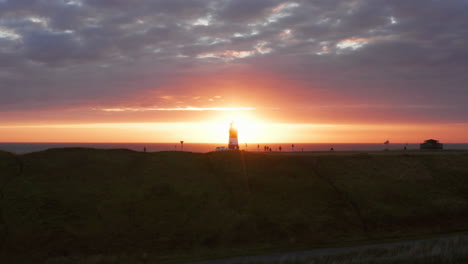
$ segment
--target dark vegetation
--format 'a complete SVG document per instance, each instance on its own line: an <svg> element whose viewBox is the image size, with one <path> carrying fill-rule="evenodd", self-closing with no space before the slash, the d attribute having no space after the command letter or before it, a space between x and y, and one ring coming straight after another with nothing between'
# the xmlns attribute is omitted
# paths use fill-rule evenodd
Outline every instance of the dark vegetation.
<svg viewBox="0 0 468 264"><path fill-rule="evenodd" d="M0 263L17 263L118 263L127 256L133 261L121 263L146 263L175 262L200 256L206 258L217 256L212 254L238 254L356 244L379 240L396 239L468 230L468 154L434 155L383 155L313 156L273 155L238 152L225 152L201 154L180 152L143 153L126 150L105 150L68 148L18 155L0 151ZM95 262L72 262L76 259L87 259L99 256Z"/></svg>

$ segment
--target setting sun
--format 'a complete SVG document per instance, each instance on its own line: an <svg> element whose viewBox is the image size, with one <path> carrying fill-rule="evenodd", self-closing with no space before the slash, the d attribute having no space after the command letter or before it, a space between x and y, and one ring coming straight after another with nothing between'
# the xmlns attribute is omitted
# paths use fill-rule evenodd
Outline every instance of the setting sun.
<svg viewBox="0 0 468 264"><path fill-rule="evenodd" d="M208 119L208 123L212 123L217 129L213 133L219 134L226 138L226 132L230 125L232 122L239 132L238 138L240 142L248 143L253 142L260 142L262 138L262 126L265 126L265 121L261 120L255 115L255 111L224 111L222 112L217 112L212 119ZM217 137L213 135L214 138Z"/></svg>

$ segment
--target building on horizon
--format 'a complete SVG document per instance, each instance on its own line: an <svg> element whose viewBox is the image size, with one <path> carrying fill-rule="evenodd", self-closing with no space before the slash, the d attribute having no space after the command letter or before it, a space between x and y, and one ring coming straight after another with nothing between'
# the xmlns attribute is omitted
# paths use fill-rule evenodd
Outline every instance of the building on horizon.
<svg viewBox="0 0 468 264"><path fill-rule="evenodd" d="M423 150L430 149L428 150L443 149L443 144L441 143L438 142L440 141L433 139L428 139L430 140L425 140L425 142L421 144L420 145L420 149Z"/></svg>
<svg viewBox="0 0 468 264"><path fill-rule="evenodd" d="M229 135L229 141L228 148L231 150L237 150L239 149L238 140L238 132L234 125L234 122L231 122L230 126Z"/></svg>

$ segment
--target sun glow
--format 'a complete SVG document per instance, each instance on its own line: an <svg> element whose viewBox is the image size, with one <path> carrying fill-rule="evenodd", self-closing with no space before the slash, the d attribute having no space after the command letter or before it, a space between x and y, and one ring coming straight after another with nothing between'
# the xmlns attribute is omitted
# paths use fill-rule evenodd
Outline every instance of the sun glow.
<svg viewBox="0 0 468 264"><path fill-rule="evenodd" d="M0 134L3 142L120 142L153 142L164 143L184 141L188 143L216 143L227 146L230 124L234 120L238 129L239 143L242 148L244 144L300 142L305 143L329 143L333 142L342 143L380 143L389 138L394 142L421 142L426 139L434 137L446 143L466 142L466 132L468 124L458 124L441 126L431 125L391 125L345 124L341 125L325 124L290 124L269 122L265 119L258 118L251 112L230 113L226 112L210 119L200 122L150 123L100 123L88 124L4 125L0 125Z"/></svg>
<svg viewBox="0 0 468 264"><path fill-rule="evenodd" d="M244 143L261 142L263 133L265 129L264 128L268 123L262 120L261 120L255 115L254 111L231 111L227 112L218 112L211 120L207 120L208 123L212 123L217 129L212 132L218 134L227 139L227 132L230 126L230 123L233 122L238 131L239 142Z"/></svg>

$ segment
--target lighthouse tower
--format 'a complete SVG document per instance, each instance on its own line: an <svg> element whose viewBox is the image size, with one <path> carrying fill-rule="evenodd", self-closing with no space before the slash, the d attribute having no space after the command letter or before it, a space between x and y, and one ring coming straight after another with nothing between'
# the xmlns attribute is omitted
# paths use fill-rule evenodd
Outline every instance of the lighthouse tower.
<svg viewBox="0 0 468 264"><path fill-rule="evenodd" d="M232 121L230 125L229 136L229 143L228 148L231 150L237 150L239 149L238 140L238 132L236 128L235 129L234 124Z"/></svg>

